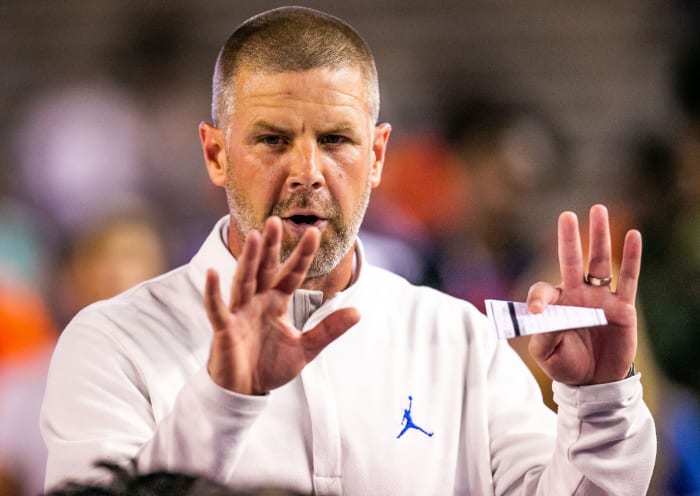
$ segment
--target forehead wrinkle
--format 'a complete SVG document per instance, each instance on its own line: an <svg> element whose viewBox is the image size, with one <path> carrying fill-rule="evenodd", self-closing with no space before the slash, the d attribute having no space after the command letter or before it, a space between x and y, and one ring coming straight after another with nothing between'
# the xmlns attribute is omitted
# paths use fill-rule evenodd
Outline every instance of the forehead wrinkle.
<svg viewBox="0 0 700 496"><path fill-rule="evenodd" d="M359 125L364 124L364 120L358 120L357 117L361 117L358 113L357 108L350 105L336 105L333 110L328 109L328 105L323 105L319 112L314 112L310 119L305 116L303 112L295 113L285 112L277 113L276 109L288 110L288 105L282 103L278 105L261 104L251 105L257 115L246 127L254 131L268 131L274 133L284 134L291 133L297 129L304 131L310 128L326 133L352 132L356 131ZM342 109L340 115L333 111ZM272 113L265 111L272 109Z"/></svg>
<svg viewBox="0 0 700 496"><path fill-rule="evenodd" d="M278 108L283 108L287 107L291 104L297 103L305 105L307 104L316 106L327 107L331 107L340 109L344 108L357 113L357 107L352 103L339 101L335 99L327 98L316 99L307 97L302 95L296 96L294 92L282 91L280 92L274 92L263 94L248 95L244 94L239 95L239 101L247 100L249 105L253 107ZM336 92L344 97L350 98L356 102L362 104L363 108L367 107L361 99L341 92Z"/></svg>
<svg viewBox="0 0 700 496"><path fill-rule="evenodd" d="M366 95L367 91L360 73L355 70L341 69L336 70L322 69L314 69L309 71L272 73L244 70L240 72L234 83L236 90L237 98L243 98L252 99L265 98L303 101L323 105L343 106L354 107L358 102L365 111L370 111ZM285 74L292 76L284 81L275 80L275 76ZM312 76L319 74L311 88L308 84L308 77ZM356 83L348 87L347 74L351 74L351 79L357 79ZM349 93L345 91L349 87L355 89L359 89L359 93ZM352 100L344 104L343 100ZM312 94L309 89L314 89ZM337 87L342 86L343 90Z"/></svg>

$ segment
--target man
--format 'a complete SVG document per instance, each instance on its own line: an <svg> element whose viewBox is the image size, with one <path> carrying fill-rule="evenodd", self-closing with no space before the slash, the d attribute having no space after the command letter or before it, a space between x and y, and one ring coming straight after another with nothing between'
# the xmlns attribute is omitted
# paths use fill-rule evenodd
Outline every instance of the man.
<svg viewBox="0 0 700 496"><path fill-rule="evenodd" d="M191 263L81 312L66 329L55 352L43 412L42 429L49 448L47 486L87 473L92 462L103 457L123 464L132 458L140 470L167 469L202 473L242 490L267 485L314 494L643 494L649 482L655 454L654 424L641 398L639 374L629 374L636 347L635 298L642 242L637 231L628 233L616 294L607 287L612 270L607 212L601 205L591 209L590 274L586 285L577 220L572 213L561 214L559 228L562 285L534 284L527 298L531 311L539 312L552 303L602 307L610 323L606 327L540 335L533 338L532 354L555 382L558 416L543 406L535 381L507 344L496 340L484 316L469 304L409 283L364 261L357 233L372 189L379 184L390 125L376 124L379 105L376 71L370 51L353 29L338 19L305 8L284 8L260 14L238 27L219 54L214 77L213 125L200 124L200 135L209 177L227 191L230 215L219 222ZM407 400L414 429L402 432Z"/></svg>

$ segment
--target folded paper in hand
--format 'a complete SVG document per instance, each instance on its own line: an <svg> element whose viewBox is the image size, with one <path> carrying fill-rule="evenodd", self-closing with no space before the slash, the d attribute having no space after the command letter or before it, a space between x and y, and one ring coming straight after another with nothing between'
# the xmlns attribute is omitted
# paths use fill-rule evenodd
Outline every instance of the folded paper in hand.
<svg viewBox="0 0 700 496"><path fill-rule="evenodd" d="M528 312L527 303L485 299L487 317L492 322L498 338L507 339L515 337L562 330L606 325L607 321L603 309L556 305L549 305L541 314L535 314Z"/></svg>

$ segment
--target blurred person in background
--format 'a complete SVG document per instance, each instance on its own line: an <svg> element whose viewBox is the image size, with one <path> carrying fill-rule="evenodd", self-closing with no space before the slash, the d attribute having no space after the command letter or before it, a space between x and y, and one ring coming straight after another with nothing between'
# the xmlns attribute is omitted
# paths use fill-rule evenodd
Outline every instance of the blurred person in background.
<svg viewBox="0 0 700 496"><path fill-rule="evenodd" d="M102 483L88 483L76 481L69 481L43 494L47 496L152 496L230 496L239 495L228 488L205 477L192 474L168 471L157 471L145 473L140 473L105 462L96 464L96 467L102 469L111 476L108 482Z"/></svg>
<svg viewBox="0 0 700 496"><path fill-rule="evenodd" d="M649 494L674 496L696 494L692 491L673 489L677 484L668 482L676 477L674 448L668 443L668 426L673 422L671 413L679 401L685 402L667 376L665 359L659 356L657 347L652 345L659 333L678 331L656 319L648 320L649 315L658 312L658 306L666 298L659 294L659 288L667 284L657 270L658 265L663 259L664 244L673 221L671 205L675 201L670 194L676 166L675 153L668 136L654 133L647 129L632 129L614 143L615 149L608 152L614 172L607 174L613 187L607 194L610 202L626 221L639 225L645 241L643 257L644 274L640 279L640 292L637 305L640 318L637 361L645 371L644 398L657 422L660 455L656 463ZM622 225L618 224L613 226L619 238Z"/></svg>
<svg viewBox="0 0 700 496"><path fill-rule="evenodd" d="M58 334L58 325L62 326L81 308L95 301L111 297L144 280L159 274L167 268L164 243L153 219L141 211L115 212L76 233L76 238L69 240L64 260L45 261L43 230L39 230L26 208L18 215L18 205L5 203L5 209L0 210L0 222L3 228L0 237L0 385L0 493L4 496L38 494L43 490L47 452L39 431L39 413L44 391L49 360ZM51 274L35 274L36 269L43 266L48 270L53 263L58 264L57 274L63 272L52 284L51 292L40 285L38 281L51 281ZM58 295L52 302L56 307L50 309L47 298L39 289Z"/></svg>
<svg viewBox="0 0 700 496"><path fill-rule="evenodd" d="M455 103L449 106L444 121L444 134L452 152L462 165L467 185L466 200L461 221L453 223L440 240L442 251L440 271L446 293L477 303L487 298L515 299L524 275L533 276L530 271L537 255L550 246L551 230L545 230L540 221L543 211L558 201L557 194L566 187L566 163L563 142L555 127L539 112L524 106L505 102L493 97L468 97L464 95L453 98Z"/></svg>
<svg viewBox="0 0 700 496"><path fill-rule="evenodd" d="M187 61L192 58L190 51L198 39L188 16L177 9L156 8L148 11L135 22L127 9L124 24L124 41L117 45L113 72L124 87L128 88L141 109L141 124L140 149L142 162L139 167L143 180L143 196L163 223L169 266L178 265L189 260L199 246L200 240L208 234L208 226L226 212L224 199L221 191L213 186L195 165L201 161L201 150L197 136L191 133L191 123L208 118L209 95L201 81L200 74L189 66Z"/></svg>
<svg viewBox="0 0 700 496"><path fill-rule="evenodd" d="M221 193L191 167L201 159L198 139L187 132L188 124L206 118L207 91L197 90L187 66L188 56L187 49L191 43L188 20L175 10L157 9L134 18L130 15L115 19L120 36L108 48L96 52L89 74L84 70L72 75L69 80L50 80L21 110L17 125L13 131L14 156L19 169L12 179L14 189L55 225L63 238L79 237L81 230L116 211L144 205L167 223L167 258L169 267L190 258L202 236L202 225L207 225L222 214ZM196 190L196 195L182 195L185 190Z"/></svg>
<svg viewBox="0 0 700 496"><path fill-rule="evenodd" d="M83 227L65 247L65 253L57 271L55 290L57 296L56 313L63 326L81 309L94 302L110 298L143 281L151 278L166 270L168 265L165 241L161 233L161 229L153 215L148 211L139 208L116 211Z"/></svg>
<svg viewBox="0 0 700 496"><path fill-rule="evenodd" d="M83 307L97 300L109 298L191 256L193 239L201 238L201 229L222 210L213 192L219 193L200 174L193 174L192 162L201 160L197 136L184 137L188 125L203 108L193 88L184 64L188 22L176 13L159 10L146 15L113 20L121 36L106 50L96 50L89 70L73 71L67 81L54 73L21 109L11 136L16 172L3 178L2 187L19 200L0 202L0 260L11 261L0 265L0 494L38 494L43 488L47 452L38 430L38 416L50 356L59 330ZM168 240L164 239L153 218L166 218L158 213L169 212ZM174 193L198 185L202 194L183 196ZM136 209L159 210L145 215Z"/></svg>
<svg viewBox="0 0 700 496"><path fill-rule="evenodd" d="M51 228L39 221L30 207L16 199L4 195L0 199L0 495L19 496L39 493L43 486L47 452L38 429L39 412L49 360L57 335L57 329L46 301L45 282L49 280L50 261L48 252Z"/></svg>
<svg viewBox="0 0 700 496"><path fill-rule="evenodd" d="M0 277L0 494L7 496L35 494L42 490L47 453L38 428L39 414L49 360L57 335L52 317L42 297L33 288L16 282L9 284Z"/></svg>
<svg viewBox="0 0 700 496"><path fill-rule="evenodd" d="M48 89L35 97L20 117L14 138L18 167L15 187L42 212L43 216L53 222L63 236L69 237L94 217L100 217L118 205L128 203L144 194L141 118L140 109L127 90L106 77Z"/></svg>
<svg viewBox="0 0 700 496"><path fill-rule="evenodd" d="M640 137L636 150L634 163L636 180L632 183L636 207L647 244L644 257L645 276L639 280L643 316L647 324L649 340L654 355L667 380L661 395L661 410L659 426L660 444L667 455L664 459L666 476L664 493L675 496L700 494L700 372L697 366L700 355L700 39L697 34L698 18L690 16L693 20L690 38L684 42L672 71L674 96L680 112L679 125L669 133Z"/></svg>
<svg viewBox="0 0 700 496"><path fill-rule="evenodd" d="M70 481L44 494L44 496L302 496L302 494L280 488L264 486L248 491L236 491L205 476L193 473L161 470L149 472L140 472L132 467L128 469L106 462L100 462L95 465L111 475L110 481L103 483L88 483L76 481Z"/></svg>
<svg viewBox="0 0 700 496"><path fill-rule="evenodd" d="M557 416L543 405L536 383L508 344L496 339L486 318L471 305L428 288L421 288L365 262L357 235L372 189L380 184L390 124L377 124L379 109L378 83L372 53L354 29L339 19L306 8L277 8L250 19L234 31L220 52L215 69L212 124L200 123L200 137L209 178L226 191L230 215L220 220L190 264L81 311L63 333L54 354L42 415L42 431L49 447L48 487L70 477L91 477L91 463L102 458L148 470L159 468L196 470L241 490L267 483L315 494L451 493L506 494L644 493L648 484L655 455L654 423L642 400L640 378L631 365L636 351L636 315L634 304L642 248L638 231L627 234L616 293L608 288L612 267L607 209L599 205L591 208L590 274L585 275L578 222L571 211L561 215L558 227L562 285L536 283L529 294L530 309L537 312L554 303L603 307L610 325L534 337L531 350L555 381L560 407Z"/></svg>
<svg viewBox="0 0 700 496"><path fill-rule="evenodd" d="M444 255L441 249L441 244L447 233L465 222L469 194L464 169L461 162L454 157L447 143L438 132L414 130L392 138L392 150L386 159L382 177L382 187L377 189L368 208L362 228L362 238L369 261L404 277L414 284L431 286L437 289L444 289L440 271L440 261Z"/></svg>

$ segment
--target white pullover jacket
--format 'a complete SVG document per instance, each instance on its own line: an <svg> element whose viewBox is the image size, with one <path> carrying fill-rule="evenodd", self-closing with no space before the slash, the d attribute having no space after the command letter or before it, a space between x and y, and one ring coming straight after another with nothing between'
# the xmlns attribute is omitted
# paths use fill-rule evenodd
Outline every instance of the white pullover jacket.
<svg viewBox="0 0 700 496"><path fill-rule="evenodd" d="M397 276L363 262L359 242L353 285L321 305L321 293L297 290L289 312L299 328L310 329L336 308L354 306L362 313L360 322L331 344L290 383L262 397L234 394L215 385L206 370L212 332L202 303L205 272L210 266L219 270L223 294L228 295L236 264L225 243L228 218L223 218L189 264L81 311L64 331L53 356L42 413L41 429L49 450L46 486L51 487L68 478L83 479L95 476L92 465L96 460L135 461L141 471L164 469L203 473L238 489L275 486L318 495L598 495L643 495L649 483L656 451L654 422L642 399L640 375L611 384L576 388L554 383L559 411L556 415L543 405L538 386L523 363L506 342L497 340L486 318L470 304L425 287L416 287Z"/></svg>

